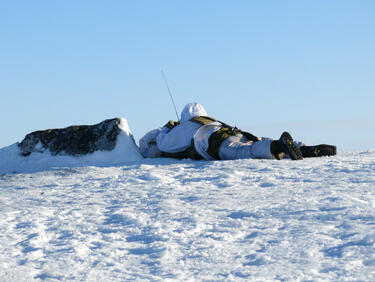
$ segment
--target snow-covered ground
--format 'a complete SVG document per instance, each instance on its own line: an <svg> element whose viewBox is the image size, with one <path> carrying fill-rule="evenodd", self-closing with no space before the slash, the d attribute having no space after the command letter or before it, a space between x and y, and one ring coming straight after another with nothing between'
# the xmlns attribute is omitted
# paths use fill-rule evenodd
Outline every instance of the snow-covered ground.
<svg viewBox="0 0 375 282"><path fill-rule="evenodd" d="M335 281L342 280L375 281L375 150L357 153L341 153L337 156L297 161L281 160L194 161L190 160L148 159L118 166L96 167L57 168L32 173L2 174L0 178L0 281L68 281L130 281L134 280L175 281L197 280L254 281Z"/></svg>

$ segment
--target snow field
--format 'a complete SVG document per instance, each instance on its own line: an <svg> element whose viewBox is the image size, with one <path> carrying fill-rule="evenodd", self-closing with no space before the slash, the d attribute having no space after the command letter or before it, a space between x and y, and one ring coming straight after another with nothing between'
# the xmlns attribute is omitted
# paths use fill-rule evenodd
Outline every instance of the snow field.
<svg viewBox="0 0 375 282"><path fill-rule="evenodd" d="M274 160L201 161L161 159L145 160L124 166L61 168L27 174L4 174L0 176L0 281L64 281L68 280L91 281L169 281L203 280L242 281L330 281L345 280L370 281L375 279L375 150L358 153L346 153L330 158L306 159L302 161Z"/></svg>

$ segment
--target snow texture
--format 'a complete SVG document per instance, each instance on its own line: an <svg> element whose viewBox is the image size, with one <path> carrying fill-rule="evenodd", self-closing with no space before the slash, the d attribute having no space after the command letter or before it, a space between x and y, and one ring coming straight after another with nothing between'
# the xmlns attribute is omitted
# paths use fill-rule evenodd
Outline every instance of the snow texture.
<svg viewBox="0 0 375 282"><path fill-rule="evenodd" d="M188 281L375 281L375 150L357 153L342 153L336 156L295 161L287 160L265 160L203 161L160 159L135 160L128 165L71 167L72 162L64 160L65 168L51 168L31 173L3 173L0 177L0 281ZM40 166L49 167L40 159ZM15 149L11 146L6 149L11 152Z"/></svg>

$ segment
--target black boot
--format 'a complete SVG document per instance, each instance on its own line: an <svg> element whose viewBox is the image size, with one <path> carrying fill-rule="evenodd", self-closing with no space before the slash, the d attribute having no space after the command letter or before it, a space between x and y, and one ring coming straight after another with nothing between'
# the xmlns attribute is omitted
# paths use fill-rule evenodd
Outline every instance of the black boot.
<svg viewBox="0 0 375 282"><path fill-rule="evenodd" d="M301 150L294 144L293 139L289 133L288 132L284 132L281 136L279 140L273 141L271 143L271 152L275 157L275 158L279 160L286 154L288 154L292 160L302 160L303 156Z"/></svg>
<svg viewBox="0 0 375 282"><path fill-rule="evenodd" d="M305 158L312 157L332 156L336 155L336 146L324 144L320 144L322 145L310 146L302 146L301 145L300 150L302 153L303 157L307 157Z"/></svg>

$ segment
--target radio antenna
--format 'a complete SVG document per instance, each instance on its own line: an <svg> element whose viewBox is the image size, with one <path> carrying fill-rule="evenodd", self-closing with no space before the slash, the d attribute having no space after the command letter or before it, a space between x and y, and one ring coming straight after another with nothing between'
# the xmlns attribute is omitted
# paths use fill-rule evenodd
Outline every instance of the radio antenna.
<svg viewBox="0 0 375 282"><path fill-rule="evenodd" d="M180 121L180 120L177 110L172 94L167 80L165 75L162 69L161 72L161 73L163 77L165 83L171 99L173 104L174 108L178 121Z"/></svg>

